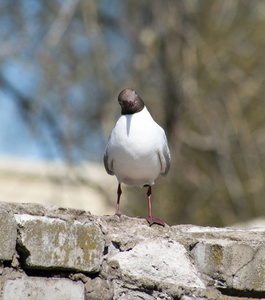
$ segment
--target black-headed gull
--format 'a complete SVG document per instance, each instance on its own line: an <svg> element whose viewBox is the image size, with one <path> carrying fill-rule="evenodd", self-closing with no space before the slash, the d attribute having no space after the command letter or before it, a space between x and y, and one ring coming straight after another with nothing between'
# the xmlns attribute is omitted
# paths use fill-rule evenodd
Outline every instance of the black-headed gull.
<svg viewBox="0 0 265 300"><path fill-rule="evenodd" d="M146 107L143 101L134 90L126 87L118 96L118 101L121 107L121 115L111 133L105 149L104 158L104 162L105 168L108 174L116 176L118 181L116 215L119 215L119 209L120 197L122 192L121 187L121 183L131 186L140 186L138 187L148 186L148 192L147 190L149 215L146 219L151 225L154 224L165 225L164 221L152 217L151 210L151 186L154 185L156 178L160 175L166 175L170 169L171 159L166 136L164 130L153 119Z"/></svg>

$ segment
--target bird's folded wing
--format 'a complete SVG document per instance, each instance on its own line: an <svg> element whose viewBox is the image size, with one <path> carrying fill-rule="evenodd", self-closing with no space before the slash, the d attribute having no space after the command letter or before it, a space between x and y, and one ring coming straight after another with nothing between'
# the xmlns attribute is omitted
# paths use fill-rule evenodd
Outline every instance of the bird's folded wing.
<svg viewBox="0 0 265 300"><path fill-rule="evenodd" d="M110 154L109 156L110 148L109 144L108 143L104 154L104 165L106 170L108 174L113 175L114 175L113 168L113 160L110 159Z"/></svg>
<svg viewBox="0 0 265 300"><path fill-rule="evenodd" d="M171 158L170 153L167 142L166 135L165 137L165 141L163 145L162 151L160 151L158 152L161 164L161 170L160 174L164 176L167 175L167 174L169 171L171 163Z"/></svg>

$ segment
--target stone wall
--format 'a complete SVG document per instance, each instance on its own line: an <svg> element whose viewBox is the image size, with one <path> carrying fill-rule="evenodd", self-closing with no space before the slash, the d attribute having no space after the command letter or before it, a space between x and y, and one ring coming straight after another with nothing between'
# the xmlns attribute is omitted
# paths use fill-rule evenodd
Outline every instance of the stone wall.
<svg viewBox="0 0 265 300"><path fill-rule="evenodd" d="M149 226L145 220L123 216L112 216L96 217L84 211L54 207L46 207L36 204L0 203L0 277L1 299L6 300L40 300L137 299L224 299L265 298L265 228L261 228L245 230L241 229L200 227L191 225L181 225L161 227L157 225Z"/></svg>

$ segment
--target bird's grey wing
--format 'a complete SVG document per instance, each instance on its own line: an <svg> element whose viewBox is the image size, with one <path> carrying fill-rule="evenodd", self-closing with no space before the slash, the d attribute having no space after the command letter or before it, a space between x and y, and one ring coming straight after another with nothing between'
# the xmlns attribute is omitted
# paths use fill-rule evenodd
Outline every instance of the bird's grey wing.
<svg viewBox="0 0 265 300"><path fill-rule="evenodd" d="M166 136L164 134L164 141L162 149L162 151L159 151L159 156L161 164L161 172L160 174L164 176L167 175L167 174L169 171L171 163L171 159L170 152L169 150Z"/></svg>
<svg viewBox="0 0 265 300"><path fill-rule="evenodd" d="M109 141L108 141L104 154L104 165L106 170L108 174L113 175L114 175L113 168L113 160L111 160L110 155L110 145ZM110 141L110 138L109 139Z"/></svg>

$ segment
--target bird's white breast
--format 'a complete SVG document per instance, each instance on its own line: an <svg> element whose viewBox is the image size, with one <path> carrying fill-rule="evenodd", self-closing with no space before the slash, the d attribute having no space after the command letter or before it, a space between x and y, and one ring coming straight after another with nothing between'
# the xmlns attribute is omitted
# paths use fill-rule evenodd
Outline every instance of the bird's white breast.
<svg viewBox="0 0 265 300"><path fill-rule="evenodd" d="M161 148L164 142L164 131L152 118L146 107L141 112L130 115L121 115L117 122L115 127L112 132L109 142L109 160L112 161L113 171L119 181L129 185L143 186L145 184L154 184L154 180L158 177L161 171L161 164L158 152L163 150Z"/></svg>

